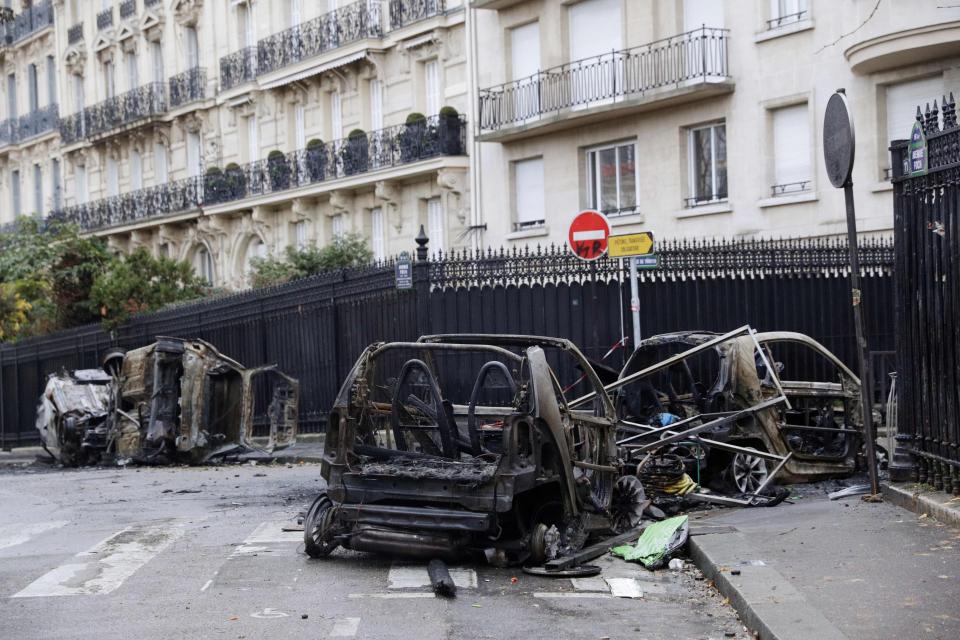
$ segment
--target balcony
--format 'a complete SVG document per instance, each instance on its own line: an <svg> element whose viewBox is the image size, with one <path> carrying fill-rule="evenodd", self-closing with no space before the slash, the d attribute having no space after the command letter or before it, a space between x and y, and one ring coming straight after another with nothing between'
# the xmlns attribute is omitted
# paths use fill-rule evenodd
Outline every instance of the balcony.
<svg viewBox="0 0 960 640"><path fill-rule="evenodd" d="M389 22L391 31L422 20L444 14L445 10L445 0L390 0L389 7Z"/></svg>
<svg viewBox="0 0 960 640"><path fill-rule="evenodd" d="M481 90L479 98L481 140L502 142L609 119L612 111L617 116L656 109L733 91L733 84L728 71L728 30L704 27L689 32L633 48L572 62L542 71L529 77Z"/></svg>
<svg viewBox="0 0 960 640"><path fill-rule="evenodd" d="M68 30L68 44L73 45L83 40L84 38L83 24L82 22L72 26Z"/></svg>
<svg viewBox="0 0 960 640"><path fill-rule="evenodd" d="M225 91L255 79L257 71L257 47L249 47L220 58L220 76L221 90Z"/></svg>
<svg viewBox="0 0 960 640"><path fill-rule="evenodd" d="M410 164L443 156L457 156L466 154L466 121L462 116L448 117L436 116L414 124L396 126L366 133L362 136L338 140L247 164L237 168L205 175L204 204L208 206L276 193Z"/></svg>
<svg viewBox="0 0 960 640"><path fill-rule="evenodd" d="M367 38L378 38L382 36L380 4L377 0L357 0L357 1L259 41L257 47L257 74L264 75L354 42Z"/></svg>
<svg viewBox="0 0 960 640"><path fill-rule="evenodd" d="M114 97L74 114L60 119L59 127L62 143L71 144L82 139L89 139L131 124L142 119L163 114L166 110L166 98L163 83L151 83Z"/></svg>
<svg viewBox="0 0 960 640"><path fill-rule="evenodd" d="M90 232L130 224L198 208L202 200L203 178L193 177L78 205L71 206L51 213L49 218L78 225L84 231Z"/></svg>
<svg viewBox="0 0 960 640"><path fill-rule="evenodd" d="M48 27L53 26L54 14L52 0L48 0L33 5L14 17L13 22L0 24L0 44L14 44Z"/></svg>
<svg viewBox="0 0 960 640"><path fill-rule="evenodd" d="M0 122L0 146L18 143L51 131L56 130L58 118L58 105L54 103L48 106L25 115Z"/></svg>
<svg viewBox="0 0 960 640"><path fill-rule="evenodd" d="M123 0L120 5L119 11L121 20L126 19L132 17L136 14L136 0Z"/></svg>
<svg viewBox="0 0 960 640"><path fill-rule="evenodd" d="M101 31L113 26L114 22L113 12L113 8L111 7L98 13L96 17L96 22L98 31Z"/></svg>
<svg viewBox="0 0 960 640"><path fill-rule="evenodd" d="M206 72L204 68L196 67L172 77L169 80L169 107L173 109L189 103L205 99L206 79Z"/></svg>
<svg viewBox="0 0 960 640"><path fill-rule="evenodd" d="M159 5L161 0L144 0L144 6L147 8Z"/></svg>

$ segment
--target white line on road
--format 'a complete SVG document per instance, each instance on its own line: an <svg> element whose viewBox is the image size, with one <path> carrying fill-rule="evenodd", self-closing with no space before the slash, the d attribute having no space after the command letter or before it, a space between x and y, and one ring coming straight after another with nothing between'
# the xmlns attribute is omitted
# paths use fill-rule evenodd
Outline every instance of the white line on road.
<svg viewBox="0 0 960 640"><path fill-rule="evenodd" d="M298 544L303 541L303 531L284 531L283 527L289 523L289 519L284 521L266 522L262 523L239 545L235 549L232 556L251 555L270 552L271 548L267 545L279 543L291 543Z"/></svg>
<svg viewBox="0 0 960 640"><path fill-rule="evenodd" d="M367 598L380 599L408 599L431 598L436 598L435 594L431 592L400 592L398 593L357 593L349 594L347 598L354 599L363 599Z"/></svg>
<svg viewBox="0 0 960 640"><path fill-rule="evenodd" d="M360 618L344 618L336 621L329 637L352 637L356 636L361 620Z"/></svg>
<svg viewBox="0 0 960 640"><path fill-rule="evenodd" d="M642 598L643 594L636 580L632 578L606 578L606 582L610 585L611 592L614 597L623 598Z"/></svg>
<svg viewBox="0 0 960 640"><path fill-rule="evenodd" d="M549 599L575 598L592 599L590 598L601 599L610 598L611 596L605 593L587 592L535 592L532 594L534 598Z"/></svg>
<svg viewBox="0 0 960 640"><path fill-rule="evenodd" d="M209 579L203 586L200 591L203 592L212 584L213 580Z"/></svg>
<svg viewBox="0 0 960 640"><path fill-rule="evenodd" d="M107 594L117 589L129 577L167 547L183 533L183 524L168 520L160 522L145 523L127 527L86 551L73 556L72 561L55 568L42 576L12 597L39 597Z"/></svg>
<svg viewBox="0 0 960 640"><path fill-rule="evenodd" d="M399 563L394 563L391 567L388 576L389 583L388 588L395 589L420 588L430 586L431 582L426 567L422 565L414 565ZM456 586L463 589L476 589L478 585L476 570L467 568L449 567L449 573Z"/></svg>
<svg viewBox="0 0 960 640"><path fill-rule="evenodd" d="M43 532L62 527L67 524L67 521L54 521L52 522L46 522L23 524L0 525L0 549L6 548L18 545L28 541L33 537Z"/></svg>

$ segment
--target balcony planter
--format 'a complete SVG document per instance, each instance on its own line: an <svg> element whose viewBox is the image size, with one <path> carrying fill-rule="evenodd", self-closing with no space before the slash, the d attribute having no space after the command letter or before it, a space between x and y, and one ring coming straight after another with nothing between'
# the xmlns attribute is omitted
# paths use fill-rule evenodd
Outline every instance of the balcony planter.
<svg viewBox="0 0 960 640"><path fill-rule="evenodd" d="M219 168L215 167L209 167L204 177L204 201L211 204L218 203L224 201L225 182L226 178Z"/></svg>
<svg viewBox="0 0 960 640"><path fill-rule="evenodd" d="M243 169L235 163L230 163L226 166L223 181L223 190L222 188L223 201L228 201L240 199L244 198L246 183L246 178Z"/></svg>
<svg viewBox="0 0 960 640"><path fill-rule="evenodd" d="M440 150L443 155L461 155L463 152L462 137L462 123L458 113L453 107L445 106L439 111L439 132Z"/></svg>
<svg viewBox="0 0 960 640"><path fill-rule="evenodd" d="M342 152L344 154L343 163L345 174L348 176L366 172L368 170L369 150L368 139L365 132L359 129L351 131Z"/></svg>
<svg viewBox="0 0 960 640"><path fill-rule="evenodd" d="M427 127L427 118L421 113L413 112L408 115L405 122L405 128L399 137L399 142L401 158L402 162L406 163L413 162L419 159L421 155L421 151Z"/></svg>
<svg viewBox="0 0 960 640"><path fill-rule="evenodd" d="M325 148L323 142L317 139L312 139L307 143L305 152L307 174L311 183L319 182L325 180L326 159Z"/></svg>
<svg viewBox="0 0 960 640"><path fill-rule="evenodd" d="M273 191L279 191L289 188L291 169L288 161L285 155L279 150L273 150L268 154L267 163L271 189Z"/></svg>

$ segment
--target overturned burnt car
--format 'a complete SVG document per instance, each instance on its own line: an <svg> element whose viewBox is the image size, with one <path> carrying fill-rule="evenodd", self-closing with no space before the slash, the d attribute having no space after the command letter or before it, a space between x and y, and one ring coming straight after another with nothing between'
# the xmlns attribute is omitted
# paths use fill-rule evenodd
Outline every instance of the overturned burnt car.
<svg viewBox="0 0 960 640"><path fill-rule="evenodd" d="M863 437L859 379L835 355L807 335L789 332L756 333L746 328L723 335L705 332L682 332L655 336L643 341L628 360L614 386L619 422L619 444L643 456L669 437L670 451L684 458L690 475L721 490L748 494L767 482L777 460L777 481L787 484L848 475L856 470Z"/></svg>
<svg viewBox="0 0 960 640"><path fill-rule="evenodd" d="M63 464L93 463L113 458L144 463L199 462L252 449L274 450L292 444L296 437L299 383L272 365L249 369L221 354L206 341L159 337L155 343L129 352L113 351L104 356L104 373L75 372L71 375L52 376L42 400L37 425L48 451ZM79 393L80 379L96 379L96 392ZM76 450L83 452L82 456L70 454Z"/></svg>
<svg viewBox="0 0 960 640"><path fill-rule="evenodd" d="M623 531L636 525L642 514L643 492L636 478L621 478L621 465L615 441L616 409L583 354L568 340L528 336L448 335L422 338L416 343L376 343L362 353L340 390L329 416L322 471L328 487L311 505L304 522L305 551L314 558L328 555L337 547L407 556L452 559L472 552L498 564L528 561L538 563L582 547L591 534ZM594 391L594 401L576 410L568 406L561 380L575 380L576 391Z"/></svg>

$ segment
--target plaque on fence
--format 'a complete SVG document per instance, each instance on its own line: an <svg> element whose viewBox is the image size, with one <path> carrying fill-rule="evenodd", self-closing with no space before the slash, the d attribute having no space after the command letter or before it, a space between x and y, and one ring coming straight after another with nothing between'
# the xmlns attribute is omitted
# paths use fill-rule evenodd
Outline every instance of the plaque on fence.
<svg viewBox="0 0 960 640"><path fill-rule="evenodd" d="M909 176L919 176L926 175L928 169L927 146L924 131L920 122L915 122L912 129L908 150L909 156Z"/></svg>
<svg viewBox="0 0 960 640"><path fill-rule="evenodd" d="M410 289L413 287L412 278L412 264L409 252L403 251L397 259L395 270L396 278L396 289Z"/></svg>

